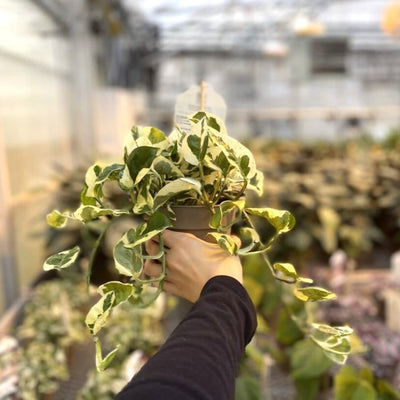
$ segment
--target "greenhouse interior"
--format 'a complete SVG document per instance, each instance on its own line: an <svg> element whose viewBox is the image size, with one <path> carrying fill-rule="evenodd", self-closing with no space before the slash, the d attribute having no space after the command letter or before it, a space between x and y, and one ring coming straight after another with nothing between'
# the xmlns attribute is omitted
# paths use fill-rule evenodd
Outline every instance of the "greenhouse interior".
<svg viewBox="0 0 400 400"><path fill-rule="evenodd" d="M400 400L400 174L400 0L31 0L0 0L0 184L0 400L109 400L144 399L281 400Z"/></svg>

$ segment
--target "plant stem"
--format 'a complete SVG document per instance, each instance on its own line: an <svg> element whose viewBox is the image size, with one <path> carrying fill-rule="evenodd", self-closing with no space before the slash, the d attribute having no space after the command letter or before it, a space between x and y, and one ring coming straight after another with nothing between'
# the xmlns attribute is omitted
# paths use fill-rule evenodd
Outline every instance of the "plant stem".
<svg viewBox="0 0 400 400"><path fill-rule="evenodd" d="M91 273L96 255L102 241L108 229L111 226L112 222L111 220L106 226L97 239L92 250L88 266L86 282L87 284L87 289L89 289L90 283L90 279Z"/></svg>
<svg viewBox="0 0 400 400"><path fill-rule="evenodd" d="M158 235L159 239L160 251L162 254L160 258L161 258L161 263L162 269L160 274L158 277L150 279L142 279L138 278L134 280L138 282L138 283L143 284L148 284L157 282L161 282L160 283L161 286L166 274L166 260L165 249L163 241L162 235L160 232Z"/></svg>
<svg viewBox="0 0 400 400"><path fill-rule="evenodd" d="M275 279L280 281L283 282L292 284L296 282L296 280L290 280L278 277L274 268L270 261L268 256L266 253L267 250L271 244L276 238L275 234L266 245L265 245L263 249L253 252L250 253L253 254L261 254L267 266L270 270ZM252 229L256 230L255 227L248 214L243 210L243 215L249 224Z"/></svg>

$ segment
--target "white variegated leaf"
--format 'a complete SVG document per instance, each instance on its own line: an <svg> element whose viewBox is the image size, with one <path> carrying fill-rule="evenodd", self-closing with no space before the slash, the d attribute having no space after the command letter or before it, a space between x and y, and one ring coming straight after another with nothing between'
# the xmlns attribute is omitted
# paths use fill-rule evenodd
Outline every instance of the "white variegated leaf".
<svg viewBox="0 0 400 400"><path fill-rule="evenodd" d="M201 183L195 179L189 178L183 177L185 178L179 178L167 184L162 188L160 190L156 195L154 199L154 209L157 209L174 197L179 194L190 191L194 191L201 195Z"/></svg>
<svg viewBox="0 0 400 400"><path fill-rule="evenodd" d="M132 189L134 187L134 183L129 173L129 170L127 166L125 166L125 167L119 181L120 184L123 189L128 190Z"/></svg>
<svg viewBox="0 0 400 400"><path fill-rule="evenodd" d="M68 267L72 265L76 262L80 249L78 245L73 248L68 250L62 251L56 254L52 255L46 259L43 265L43 270L47 271L55 269L60 270Z"/></svg>
<svg viewBox="0 0 400 400"><path fill-rule="evenodd" d="M108 292L95 304L91 308L85 318L85 322L89 329L92 335L96 335L105 324L109 316L110 312L114 305L115 298L115 294L112 292Z"/></svg>

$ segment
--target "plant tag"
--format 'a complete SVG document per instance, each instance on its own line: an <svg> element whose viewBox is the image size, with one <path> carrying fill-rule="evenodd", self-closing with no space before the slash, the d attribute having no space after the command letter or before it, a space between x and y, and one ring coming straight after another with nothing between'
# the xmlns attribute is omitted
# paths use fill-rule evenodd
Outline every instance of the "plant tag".
<svg viewBox="0 0 400 400"><path fill-rule="evenodd" d="M184 131L189 133L191 125L188 117L199 110L208 112L218 116L221 120L225 121L227 111L227 107L223 97L207 84L203 82L201 85L194 85L184 92L178 95L175 107L175 112L174 119L176 124Z"/></svg>

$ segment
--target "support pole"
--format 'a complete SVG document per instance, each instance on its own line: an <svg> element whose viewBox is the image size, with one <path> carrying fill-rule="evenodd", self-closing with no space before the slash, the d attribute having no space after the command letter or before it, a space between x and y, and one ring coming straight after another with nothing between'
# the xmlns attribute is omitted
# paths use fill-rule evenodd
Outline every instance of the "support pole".
<svg viewBox="0 0 400 400"><path fill-rule="evenodd" d="M72 50L72 119L73 127L72 150L72 156L74 160L83 162L87 160L88 156L96 153L93 124L93 74L94 70L93 63L93 49L89 29L89 12L86 0L71 0L71 28Z"/></svg>
<svg viewBox="0 0 400 400"><path fill-rule="evenodd" d="M12 218L11 193L9 177L9 171L6 151L6 147L3 134L0 131L0 262L2 278L2 291L4 298L5 307L9 308L18 297L18 283L14 262L14 248Z"/></svg>

